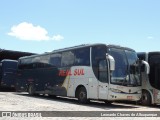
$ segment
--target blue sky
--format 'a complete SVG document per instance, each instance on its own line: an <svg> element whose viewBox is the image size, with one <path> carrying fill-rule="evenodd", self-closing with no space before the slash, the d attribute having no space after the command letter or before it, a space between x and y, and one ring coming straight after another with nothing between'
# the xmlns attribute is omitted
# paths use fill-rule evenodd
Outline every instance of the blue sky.
<svg viewBox="0 0 160 120"><path fill-rule="evenodd" d="M0 0L0 48L5 49L21 51L37 53L41 53L51 51L57 49L78 45L83 44L101 43L110 44L114 44L118 45L132 48L138 51L160 51L160 33L160 0Z"/></svg>

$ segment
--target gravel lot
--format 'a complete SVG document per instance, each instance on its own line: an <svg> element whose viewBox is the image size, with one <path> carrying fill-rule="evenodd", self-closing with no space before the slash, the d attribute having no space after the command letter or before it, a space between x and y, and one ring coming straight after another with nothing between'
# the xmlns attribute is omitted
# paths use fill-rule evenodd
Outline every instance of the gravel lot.
<svg viewBox="0 0 160 120"><path fill-rule="evenodd" d="M47 96L41 96L43 95L37 96L30 96L26 93L6 92L0 92L0 110L3 111L16 111L20 112L25 111L51 111L64 111L63 113L61 112L53 113L46 112L46 114L50 115L52 114L52 116L62 114L63 117L46 117L40 118L36 117L32 118L23 117L24 120L25 118L26 120L35 119L39 120L42 119L65 119L72 120L76 119L78 120L82 119L82 118L86 120L99 119L105 119L107 118L107 120L129 120L127 119L134 120L140 120L144 119L144 117L100 117L102 116L94 117L64 117L66 113L68 115L65 111L77 111L78 113L77 114L81 116L81 113L83 114L82 115L86 113L87 114L87 112L78 112L79 111L95 111L93 112L89 113L91 115L97 113L96 111L99 111L99 115L101 111L106 112L113 111L117 112L128 111L135 111L133 112L142 111L159 111L160 113L160 107L159 105L148 107L146 107L134 104L114 103L111 105L107 105L102 102L92 101L88 104L84 105L80 105L76 99L72 98L68 98L60 97L52 98L46 95ZM16 120L14 119L22 120L22 118L22 117L2 117L0 119L7 119ZM156 120L160 119L160 117L146 117L145 116L145 120L157 119ZM77 113L72 113L75 114Z"/></svg>

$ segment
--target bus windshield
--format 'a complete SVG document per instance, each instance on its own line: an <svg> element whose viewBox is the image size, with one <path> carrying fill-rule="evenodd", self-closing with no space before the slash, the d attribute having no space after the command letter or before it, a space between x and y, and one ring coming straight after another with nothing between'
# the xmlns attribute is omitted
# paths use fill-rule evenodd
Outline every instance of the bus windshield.
<svg viewBox="0 0 160 120"><path fill-rule="evenodd" d="M136 52L132 51L126 50L115 48L109 48L109 54L113 56L115 60L115 71L113 71L111 79L111 83L114 84L122 85L126 86L129 85L136 86L141 84L140 79L140 70L138 66L138 58Z"/></svg>
<svg viewBox="0 0 160 120"><path fill-rule="evenodd" d="M0 63L0 73L2 69L2 63Z"/></svg>
<svg viewBox="0 0 160 120"><path fill-rule="evenodd" d="M150 66L150 70L149 79L151 86L159 90L160 90L160 84L159 86L160 80L160 54L149 54L149 60L148 58Z"/></svg>
<svg viewBox="0 0 160 120"><path fill-rule="evenodd" d="M125 50L127 57L129 66L127 67L129 67L128 70L129 70L130 84L135 85L141 85L140 76L140 69L139 60L137 56L136 52L127 50Z"/></svg>
<svg viewBox="0 0 160 120"><path fill-rule="evenodd" d="M2 63L0 63L0 81L2 77Z"/></svg>

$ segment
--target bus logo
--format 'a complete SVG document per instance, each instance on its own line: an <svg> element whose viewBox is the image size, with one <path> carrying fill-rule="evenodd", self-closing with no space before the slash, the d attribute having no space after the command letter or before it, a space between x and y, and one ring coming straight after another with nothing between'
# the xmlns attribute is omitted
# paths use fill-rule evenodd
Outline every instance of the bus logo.
<svg viewBox="0 0 160 120"><path fill-rule="evenodd" d="M84 75L84 69L75 69L74 71L68 70L59 70L59 76L79 76Z"/></svg>

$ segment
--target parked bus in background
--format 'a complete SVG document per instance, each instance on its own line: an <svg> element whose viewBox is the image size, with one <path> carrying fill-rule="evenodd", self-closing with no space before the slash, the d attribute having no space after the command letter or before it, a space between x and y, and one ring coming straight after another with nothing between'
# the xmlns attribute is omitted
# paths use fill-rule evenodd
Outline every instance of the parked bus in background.
<svg viewBox="0 0 160 120"><path fill-rule="evenodd" d="M83 45L62 49L53 51L53 52L37 55L22 57L18 60L18 75L17 79L16 86L17 91L27 91L30 95L39 94L47 94L55 96L61 96L76 97L80 103L85 103L89 100L94 99L103 101L107 103L111 103L112 101L121 100L138 101L141 97L140 64L139 60L135 51L129 48L112 45L98 44L94 44L90 45Z"/></svg>
<svg viewBox="0 0 160 120"><path fill-rule="evenodd" d="M142 105L143 105L160 104L160 52L147 52L149 53L143 52L139 52L138 55L139 59L144 60L148 62L150 66L150 73L147 75L145 75L147 74L142 72L142 97L141 101Z"/></svg>
<svg viewBox="0 0 160 120"><path fill-rule="evenodd" d="M5 59L1 61L0 64L0 88L14 88L15 86L16 75L17 67L17 63L19 63L15 60L14 60Z"/></svg>

